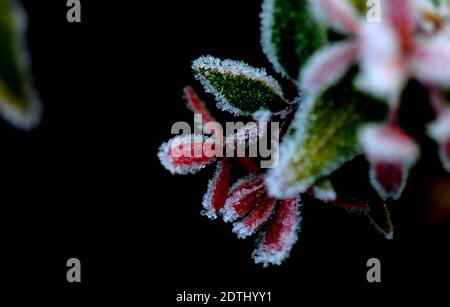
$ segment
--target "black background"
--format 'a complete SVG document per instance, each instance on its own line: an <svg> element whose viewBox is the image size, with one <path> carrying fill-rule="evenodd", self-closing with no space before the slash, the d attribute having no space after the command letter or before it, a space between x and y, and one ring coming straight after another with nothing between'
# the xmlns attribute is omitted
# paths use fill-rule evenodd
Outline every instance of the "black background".
<svg viewBox="0 0 450 307"><path fill-rule="evenodd" d="M41 127L31 132L18 131L1 121L1 210L3 269L3 282L26 293L38 289L40 295L64 294L60 303L95 295L100 299L126 298L173 303L177 292L261 291L272 291L272 301L300 303L307 294L318 293L317 298L326 298L335 292L349 299L360 293L371 294L404 293L398 297L407 297L430 290L439 291L444 287L444 250L449 246L444 225L439 228L427 226L425 219L425 200L416 187L423 187L420 165L407 190L405 200L393 208L397 230L395 239L387 242L360 217L350 217L344 212L318 204L305 207L303 230L290 258L280 267L261 268L250 258L254 239L238 240L231 232L231 227L219 221L212 222L200 215L202 196L212 172L212 167L195 176L172 176L160 166L156 155L159 145L170 138L170 129L173 121L193 120L182 99L182 88L189 83L200 89L190 73L190 62L197 57L208 54L223 58L241 59L257 67L270 67L261 50L259 42L259 21L260 1L169 1L163 2L82 0L82 24L69 24L66 20L66 1L23 1L29 14L28 41L33 62L33 74L45 107L45 114ZM341 181L357 192L365 185L348 174L352 171L366 177L367 167L362 160L342 172ZM66 260L72 257L80 258L82 265L82 284L66 283ZM374 256L382 261L382 284L369 284L366 280L366 261ZM210 95L201 94L207 102L212 103Z"/></svg>

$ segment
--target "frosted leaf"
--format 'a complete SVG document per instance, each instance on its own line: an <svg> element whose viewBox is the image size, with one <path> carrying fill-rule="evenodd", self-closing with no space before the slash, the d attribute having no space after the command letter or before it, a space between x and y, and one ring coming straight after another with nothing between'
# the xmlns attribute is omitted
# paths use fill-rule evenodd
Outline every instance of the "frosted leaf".
<svg viewBox="0 0 450 307"><path fill-rule="evenodd" d="M328 179L323 179L316 182L316 183L313 187L313 193L315 198L324 202L328 202L336 200L337 196L336 192L331 181Z"/></svg>
<svg viewBox="0 0 450 307"><path fill-rule="evenodd" d="M282 89L276 80L267 74L265 70L254 68L240 61L228 60L222 60L209 56L204 56L194 61L192 67L195 73L196 78L201 82L204 87L206 92L213 94L216 98L218 106L221 109L237 115L250 115L254 112L262 108L266 108L272 110L280 110L287 107L287 102L283 97Z"/></svg>
<svg viewBox="0 0 450 307"><path fill-rule="evenodd" d="M447 109L442 112L437 119L428 125L427 129L430 136L438 143L439 147L439 156L443 166L450 173L450 110Z"/></svg>
<svg viewBox="0 0 450 307"><path fill-rule="evenodd" d="M372 226L374 226L375 230L389 240L392 240L394 236L394 226L392 222L391 215L385 203L384 202L378 206L371 208L371 212L368 216L370 222Z"/></svg>
<svg viewBox="0 0 450 307"><path fill-rule="evenodd" d="M216 160L216 154L215 141L211 138L205 139L199 135L188 135L184 136L178 136L165 143L162 144L159 150L158 156L162 165L173 174L182 174L195 173Z"/></svg>
<svg viewBox="0 0 450 307"><path fill-rule="evenodd" d="M254 251L252 256L256 263L262 263L264 267L266 267L271 264L279 265L288 257L293 246L298 238L297 233L300 227L301 222L300 209L300 197L296 197L282 200L276 209L273 219L270 221L266 231L259 240L258 246Z"/></svg>
<svg viewBox="0 0 450 307"><path fill-rule="evenodd" d="M233 231L238 237L242 239L252 235L269 219L272 214L276 204L276 200L268 196L266 191L263 191L264 194L258 202L250 213L240 221L233 224Z"/></svg>
<svg viewBox="0 0 450 307"><path fill-rule="evenodd" d="M350 3L346 0L309 0L313 13L318 21L322 24L326 26L330 27L337 32L345 34L357 34L359 29L359 25L358 14Z"/></svg>
<svg viewBox="0 0 450 307"><path fill-rule="evenodd" d="M447 35L439 35L426 40L424 39L420 40L416 45L412 58L412 69L417 79L426 84L430 84L445 87L450 87L450 42Z"/></svg>
<svg viewBox="0 0 450 307"><path fill-rule="evenodd" d="M26 37L27 19L25 13L17 1L0 1L0 43L1 47L0 64L0 114L13 125L18 128L28 130L38 125L41 119L42 113L42 107L36 91L33 84L30 71L30 58L27 51L26 42Z"/></svg>
<svg viewBox="0 0 450 307"><path fill-rule="evenodd" d="M260 129L258 123L250 122L242 128L236 131L236 133L230 135L225 138L225 146L232 148L236 148L239 146L247 146L251 144L255 144L263 134L263 129Z"/></svg>
<svg viewBox="0 0 450 307"><path fill-rule="evenodd" d="M300 87L305 91L312 93L319 93L340 80L344 75L355 59L358 51L357 46L354 42L344 41L345 42L340 42L329 44L314 54L305 66L301 74Z"/></svg>
<svg viewBox="0 0 450 307"><path fill-rule="evenodd" d="M352 78L345 78L344 81L321 96L308 96L301 104L287 134L284 138L280 148L280 160L278 166L270 170L266 180L270 194L279 198L289 197L306 191L317 179L328 176L346 162L352 159L360 152L356 138L358 129L365 119L365 104L369 99L354 90L347 84L352 82Z"/></svg>
<svg viewBox="0 0 450 307"><path fill-rule="evenodd" d="M256 177L250 176L240 180L234 184L232 188L231 188L224 206L220 211L225 222L232 222L245 215L261 200L267 196L263 180L261 177Z"/></svg>
<svg viewBox="0 0 450 307"><path fill-rule="evenodd" d="M281 0L265 0L262 5L261 20L261 42L264 52L276 71L286 77L297 82L300 70L306 60L310 57L313 52L325 43L326 39L326 32L311 17L307 1L303 0L293 0L289 1Z"/></svg>
<svg viewBox="0 0 450 307"><path fill-rule="evenodd" d="M209 182L207 191L203 198L203 202L202 202L204 209L201 214L208 217L212 219L216 219L218 214L219 210L223 208L227 197L230 180L230 167L228 159L221 159L217 164L216 170L213 176Z"/></svg>

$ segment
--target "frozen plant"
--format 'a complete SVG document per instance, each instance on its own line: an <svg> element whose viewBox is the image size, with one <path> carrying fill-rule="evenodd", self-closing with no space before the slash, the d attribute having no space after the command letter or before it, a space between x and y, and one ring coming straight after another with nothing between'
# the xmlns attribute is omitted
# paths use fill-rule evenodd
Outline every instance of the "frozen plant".
<svg viewBox="0 0 450 307"><path fill-rule="evenodd" d="M261 232L253 257L255 261L264 265L279 264L288 256L300 230L302 207L305 199L312 198L366 217L371 224L388 239L393 238L393 227L385 200L398 200L406 187L410 171L421 158L421 144L415 134L402 125L403 117L408 115L411 102L407 92L412 89L426 93L426 102L435 117L429 122L413 123L438 145L438 155L445 170L450 172L450 108L446 99L450 85L450 1L428 0L380 0L381 22L370 22L366 0L263 0L261 16L261 38L262 48L273 68L284 80L279 83L263 69L258 69L241 62L205 56L194 61L192 69L206 92L213 94L219 109L236 115L259 119L262 111L271 113L264 119L281 122L279 164L268 171L259 169L251 158L229 159L208 154L197 156L174 156L175 149L181 147L189 152L214 141L214 136L197 135L177 137L162 145L158 154L163 165L174 174L194 173L210 164L216 163L216 170L204 197L202 214L213 219L221 216L225 222L233 222L233 232L241 239ZM367 176L381 200L377 205L351 199L336 191L333 185L333 174L360 154L365 157L370 167ZM216 122L192 88L187 87L184 92L189 108L204 119L204 126ZM249 175L232 184L231 164L248 171ZM288 95L293 86L298 95ZM229 144L218 142L220 148Z"/></svg>

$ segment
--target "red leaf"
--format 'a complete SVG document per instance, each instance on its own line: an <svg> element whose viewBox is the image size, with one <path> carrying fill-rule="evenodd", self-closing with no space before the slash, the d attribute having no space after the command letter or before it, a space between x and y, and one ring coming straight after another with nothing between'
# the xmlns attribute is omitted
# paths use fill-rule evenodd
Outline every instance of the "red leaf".
<svg viewBox="0 0 450 307"><path fill-rule="evenodd" d="M274 218L271 220L265 233L261 239L258 248L253 252L253 257L256 263L261 263L265 266L272 264L280 265L283 260L287 258L292 248L298 237L297 232L300 226L301 220L299 209L300 197L282 200L276 210Z"/></svg>
<svg viewBox="0 0 450 307"><path fill-rule="evenodd" d="M216 151L218 150L213 139L211 138L205 140L202 136L194 135L188 135L186 136L178 136L163 144L161 146L159 150L158 155L162 165L173 174L180 174L195 173L209 164L216 161Z"/></svg>
<svg viewBox="0 0 450 307"><path fill-rule="evenodd" d="M208 184L208 188L207 192L203 198L203 205L204 209L201 214L204 215L212 219L216 219L219 211L225 204L228 192L230 180L230 164L227 158L221 160L217 163L217 167L215 172Z"/></svg>
<svg viewBox="0 0 450 307"><path fill-rule="evenodd" d="M232 222L248 213L255 205L263 199L267 197L266 189L262 177L257 177L250 179L247 178L239 181L234 185L229 193L224 207L221 211L225 222Z"/></svg>
<svg viewBox="0 0 450 307"><path fill-rule="evenodd" d="M196 114L198 114L202 115L203 123L205 124L210 122L214 122L216 121L213 116L212 116L204 103L198 96L192 87L188 86L184 88L184 93L188 108Z"/></svg>
<svg viewBox="0 0 450 307"><path fill-rule="evenodd" d="M241 221L234 223L233 232L237 234L239 238L244 238L252 235L258 230L261 225L267 221L272 213L276 203L275 199L271 198L267 195L267 191L263 191L263 194L260 201L256 204L254 209Z"/></svg>

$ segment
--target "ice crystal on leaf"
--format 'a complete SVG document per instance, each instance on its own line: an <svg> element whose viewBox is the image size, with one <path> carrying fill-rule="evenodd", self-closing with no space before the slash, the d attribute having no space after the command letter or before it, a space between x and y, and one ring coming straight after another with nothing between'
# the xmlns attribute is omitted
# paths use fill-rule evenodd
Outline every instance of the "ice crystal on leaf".
<svg viewBox="0 0 450 307"><path fill-rule="evenodd" d="M175 174L193 173L212 164L217 163L203 200L203 215L215 219L220 216L225 222L232 223L232 231L241 239L257 234L257 244L253 254L254 261L263 265L280 264L288 257L301 229L301 208L310 204L322 203L366 219L386 240L394 237L394 225L388 204L402 197L411 170L420 159L423 135L416 135L418 131L402 125L404 117L408 117L412 97L406 93L412 85L428 93L428 102L435 116L429 123L417 122L416 128L426 126L426 133L438 146L438 153L444 169L450 172L450 108L447 99L450 82L450 1L414 0L381 0L381 22L369 22L367 2L359 0L263 0L261 16L261 38L262 48L274 70L287 79L280 83L263 69L254 68L240 61L218 59L211 56L201 57L193 62L192 69L206 92L213 94L218 108L238 116L245 115L250 121L246 127L219 140L214 136L193 135L176 137L162 145L158 154L163 166ZM272 122L280 123L279 139L281 143L278 155L280 161L274 168L267 170L258 167L261 157L221 157L218 152L241 145L254 144L265 136L259 128L267 126ZM334 172L360 155L366 158L369 170L364 180L371 184L380 197L368 197L370 201L352 198L341 192ZM202 127L217 124L205 104L190 86L184 90L188 108L203 117ZM298 89L297 97L292 104L286 97L295 97L294 89ZM240 179L235 178L243 171L249 174Z"/></svg>
<svg viewBox="0 0 450 307"><path fill-rule="evenodd" d="M193 63L192 68L196 74L196 78L201 82L206 91L214 95L217 100L217 104L219 108L237 115L248 115L262 108L273 109L281 109L286 106L287 101L283 97L283 93L281 87L275 79L267 74L265 70L254 68L240 61L226 60L222 60L209 56L198 58Z"/></svg>

